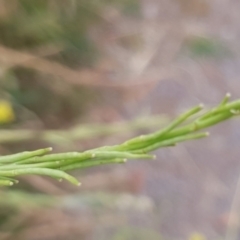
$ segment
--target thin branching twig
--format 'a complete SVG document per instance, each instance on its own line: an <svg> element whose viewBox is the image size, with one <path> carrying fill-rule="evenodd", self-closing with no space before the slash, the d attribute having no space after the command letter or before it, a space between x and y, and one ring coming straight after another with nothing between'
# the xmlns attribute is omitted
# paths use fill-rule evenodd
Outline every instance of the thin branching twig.
<svg viewBox="0 0 240 240"><path fill-rule="evenodd" d="M201 132L200 130L204 129L240 114L240 100L229 102L230 95L228 93L221 103L216 107L208 111L201 113L203 109L203 105L201 104L180 115L172 122L164 128L154 133L137 137L115 146L107 146L89 150L82 152L73 152L49 154L52 149L50 148L42 149L30 152L24 152L0 157L0 185L10 186L18 181L14 178L20 175L34 174L50 176L59 180L64 179L76 185L80 185L78 180L64 171L89 167L105 164L116 163L125 163L129 159L151 159L156 157L148 153L163 147L174 146L178 143L189 140L202 138L208 136L209 132Z"/></svg>

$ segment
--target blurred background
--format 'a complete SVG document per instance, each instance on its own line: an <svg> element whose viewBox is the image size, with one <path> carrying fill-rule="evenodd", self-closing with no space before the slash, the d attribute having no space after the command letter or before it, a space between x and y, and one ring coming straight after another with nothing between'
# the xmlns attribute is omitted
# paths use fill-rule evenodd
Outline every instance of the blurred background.
<svg viewBox="0 0 240 240"><path fill-rule="evenodd" d="M0 155L52 146L55 152L80 151L99 146L117 144L131 137L156 130L183 111L201 102L210 107L218 103L228 91L235 98L239 98L240 80L240 2L236 0L100 0L0 0ZM181 144L176 147L157 150L157 161L135 161L119 166L107 166L72 172L83 183L80 189L67 183L54 181L44 177L32 176L22 177L18 186L0 189L0 240L73 240L77 239L90 240L224 240L239 240L240 187L238 183L240 171L239 151L240 139L239 119L234 119L211 129L211 138Z"/></svg>

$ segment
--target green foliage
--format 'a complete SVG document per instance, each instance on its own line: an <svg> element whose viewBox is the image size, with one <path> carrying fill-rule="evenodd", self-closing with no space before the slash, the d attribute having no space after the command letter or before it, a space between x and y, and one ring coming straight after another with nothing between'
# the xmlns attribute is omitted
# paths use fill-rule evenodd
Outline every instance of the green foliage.
<svg viewBox="0 0 240 240"><path fill-rule="evenodd" d="M190 54L195 57L221 57L225 55L229 52L223 44L213 39L201 37L195 37L188 42L188 47L190 51Z"/></svg>
<svg viewBox="0 0 240 240"><path fill-rule="evenodd" d="M41 81L42 76L33 71L28 70L19 68L16 68L14 72L9 73L5 78L5 80L2 84L3 88L10 94L16 104L16 110L21 113L15 115L19 116L24 117L24 115L21 111L21 106L23 106L36 114L47 126L52 124L47 124L53 116L57 116L63 124L65 122L69 123L73 119L79 116L85 110L86 106L86 102L90 101L94 102L95 101L93 96L94 90L87 90L82 87L76 87L70 86L64 83L59 83L53 79L51 81L49 85L45 80ZM19 121L23 121L26 119L16 119ZM58 87L60 91L56 90Z"/></svg>
<svg viewBox="0 0 240 240"><path fill-rule="evenodd" d="M228 93L221 103L215 108L202 114L198 113L203 109L202 105L197 106L182 114L166 127L154 133L137 137L115 146L107 146L85 151L86 152L72 152L66 153L48 154L52 149L50 148L42 149L30 152L24 152L0 157L0 185L10 186L17 182L15 179L16 176L21 175L32 174L47 175L57 179L64 179L76 185L80 184L77 179L65 173L65 171L95 166L104 164L119 163L125 163L129 159L150 159L154 158L154 155L148 154L152 151L164 147L175 146L177 143L189 140L201 138L208 136L208 133L199 131L228 119L239 114L240 108L240 100L228 102L230 96Z"/></svg>
<svg viewBox="0 0 240 240"><path fill-rule="evenodd" d="M4 18L0 22L0 29L1 33L0 38L0 43L6 46L17 49L29 49L48 44L62 43L63 49L58 59L66 57L67 58L65 62L67 64L75 59L75 64L83 59L85 63L93 57L94 57L93 53L96 52L94 45L88 37L88 31L93 26L101 25L105 21L102 15L103 13L103 9L106 4L117 7L120 11L127 12L134 12L138 11L138 1L134 0L128 1L121 1L117 0L107 1L86 0L80 1L75 0L71 1L57 0L37 0L33 1L29 0L22 0L13 2L17 7L13 10Z"/></svg>
<svg viewBox="0 0 240 240"><path fill-rule="evenodd" d="M104 32L109 26L114 27L105 15L112 10L116 11L120 16L126 14L134 12L139 12L139 1L135 0L126 1L116 0L105 0L101 1L97 0L73 0L69 1L63 0L3 0L1 4L0 19L0 45L20 51L29 52L34 56L41 58L46 58L53 63L57 62L73 69L91 68L98 59L99 53L98 47L91 37L94 29L99 29ZM48 127L56 126L56 122L60 122L59 125L65 125L70 123L83 114L87 103L95 105L95 100L100 94L96 91L92 89L80 86L72 86L68 83L59 87L59 79L53 77L48 82L48 75L40 73L38 71L16 66L8 66L4 67L0 82L2 88L19 106L23 106L31 111ZM15 119L20 123L27 119Z"/></svg>

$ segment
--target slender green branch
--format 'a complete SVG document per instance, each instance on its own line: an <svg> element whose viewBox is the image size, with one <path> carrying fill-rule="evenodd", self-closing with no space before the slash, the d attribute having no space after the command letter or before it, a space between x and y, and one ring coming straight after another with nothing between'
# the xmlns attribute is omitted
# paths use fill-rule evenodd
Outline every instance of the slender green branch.
<svg viewBox="0 0 240 240"><path fill-rule="evenodd" d="M21 129L9 129L11 130L3 129L0 130L0 143L5 143L20 142L34 140L39 140L47 142L51 144L59 144L68 142L76 140L82 140L99 137L111 135L111 134L126 133L132 132L136 130L147 129L151 129L158 128L164 125L167 121L166 117L162 116L151 116L153 117L148 117L136 119L131 121L121 122L110 124L85 124L77 125L69 129L65 130L43 130Z"/></svg>
<svg viewBox="0 0 240 240"><path fill-rule="evenodd" d="M77 179L66 173L65 171L95 166L104 164L123 163L127 161L127 159L148 159L154 158L154 155L150 155L149 152L163 147L174 146L178 143L189 140L202 138L208 136L208 132L203 132L199 131L217 124L240 114L240 100L229 102L230 95L228 93L220 104L216 107L206 112L200 113L204 105L199 105L180 115L166 127L154 133L140 136L127 141L121 144L113 146L107 146L89 150L82 152L73 152L49 154L52 148L41 149L30 152L25 152L4 156L0 156L0 186L10 186L18 182L15 178L20 175L34 174L50 176L57 179L64 179L76 185L80 184Z"/></svg>

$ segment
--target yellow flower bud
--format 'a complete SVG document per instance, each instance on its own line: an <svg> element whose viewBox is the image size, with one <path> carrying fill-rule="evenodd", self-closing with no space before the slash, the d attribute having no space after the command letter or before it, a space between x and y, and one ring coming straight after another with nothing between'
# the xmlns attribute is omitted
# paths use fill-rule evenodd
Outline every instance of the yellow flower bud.
<svg viewBox="0 0 240 240"><path fill-rule="evenodd" d="M0 100L0 124L10 123L10 122L14 121L15 117L15 116L12 106L10 102L4 100Z"/></svg>

